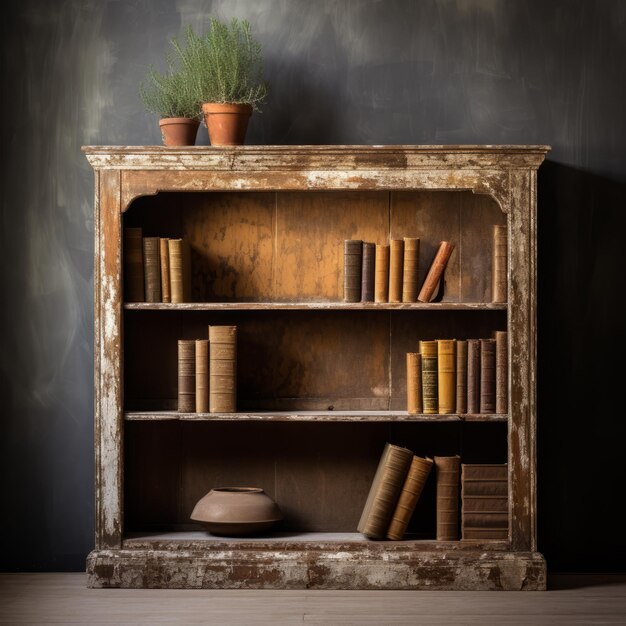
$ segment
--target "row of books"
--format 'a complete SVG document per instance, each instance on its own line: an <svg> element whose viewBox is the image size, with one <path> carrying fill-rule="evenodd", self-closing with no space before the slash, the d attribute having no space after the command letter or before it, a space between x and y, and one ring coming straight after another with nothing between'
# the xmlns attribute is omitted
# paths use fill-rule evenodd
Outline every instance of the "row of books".
<svg viewBox="0 0 626 626"><path fill-rule="evenodd" d="M411 450L388 443L385 447L372 483L358 526L358 531L373 539L402 540L434 464L436 487L436 540L441 541L455 541L459 539L459 501L461 505L461 540L505 540L508 536L508 469L506 464L461 464L460 456L425 458L414 455Z"/></svg>
<svg viewBox="0 0 626 626"><path fill-rule="evenodd" d="M190 412L205 413L231 413L236 411L237 363L237 326L215 326L208 326L208 339L178 340L178 411L186 413Z"/></svg>
<svg viewBox="0 0 626 626"><path fill-rule="evenodd" d="M437 296L442 276L455 245L447 241L441 241L422 286L419 290L419 261L420 239L406 237L402 239L391 239L389 245L381 245L359 240L345 240L344 245L344 302L388 302L395 303L430 302Z"/></svg>
<svg viewBox="0 0 626 626"><path fill-rule="evenodd" d="M191 281L190 250L187 240L179 238L143 237L142 228L126 227L124 231L124 283L125 301L129 302L172 303L191 302Z"/></svg>
<svg viewBox="0 0 626 626"><path fill-rule="evenodd" d="M407 354L407 413L415 414L506 414L508 410L508 346L506 331L494 331L494 338L461 340L449 339L419 342L419 352Z"/></svg>

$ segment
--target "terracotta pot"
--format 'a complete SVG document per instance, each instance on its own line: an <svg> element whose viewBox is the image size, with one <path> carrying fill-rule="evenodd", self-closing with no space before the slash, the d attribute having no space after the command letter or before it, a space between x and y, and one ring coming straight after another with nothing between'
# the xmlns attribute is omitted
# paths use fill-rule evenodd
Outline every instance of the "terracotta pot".
<svg viewBox="0 0 626 626"><path fill-rule="evenodd" d="M181 146L194 145L196 140L197 130L200 122L194 118L164 118L159 121L163 142L165 146Z"/></svg>
<svg viewBox="0 0 626 626"><path fill-rule="evenodd" d="M198 501L191 515L191 520L200 521L211 533L229 535L244 535L258 533L268 530L283 518L282 514L277 504L259 488L215 488Z"/></svg>
<svg viewBox="0 0 626 626"><path fill-rule="evenodd" d="M247 129L249 119L253 110L251 105L247 104L234 104L204 103L202 107L205 121L208 131L210 141L212 146L222 146L243 145Z"/></svg>

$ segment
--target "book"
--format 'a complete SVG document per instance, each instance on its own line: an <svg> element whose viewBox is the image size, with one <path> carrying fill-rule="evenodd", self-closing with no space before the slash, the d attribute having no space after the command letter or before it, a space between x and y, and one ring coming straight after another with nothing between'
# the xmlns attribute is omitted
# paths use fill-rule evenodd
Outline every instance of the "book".
<svg viewBox="0 0 626 626"><path fill-rule="evenodd" d="M467 389L467 413L472 414L478 414L480 411L480 387L481 383L480 378L480 340L475 339L468 340Z"/></svg>
<svg viewBox="0 0 626 626"><path fill-rule="evenodd" d="M373 539L381 539L385 537L393 513L414 455L410 450L392 444L386 443L370 489L357 529L361 533Z"/></svg>
<svg viewBox="0 0 626 626"><path fill-rule="evenodd" d="M161 281L160 258L160 237L143 237L144 280L145 301L152 303L161 303Z"/></svg>
<svg viewBox="0 0 626 626"><path fill-rule="evenodd" d="M368 242L363 242L362 263L362 268L361 297L361 301L366 302L374 302L375 263L376 253L376 244Z"/></svg>
<svg viewBox="0 0 626 626"><path fill-rule="evenodd" d="M468 344L467 340L457 340L456 349L456 414L463 414L467 413L467 384Z"/></svg>
<svg viewBox="0 0 626 626"><path fill-rule="evenodd" d="M413 303L417 301L419 286L419 261L420 239L404 237L404 261L403 272L402 295L402 302L409 303Z"/></svg>
<svg viewBox="0 0 626 626"><path fill-rule="evenodd" d="M407 412L410 414L418 414L423 412L422 391L422 358L420 353L407 353Z"/></svg>
<svg viewBox="0 0 626 626"><path fill-rule="evenodd" d="M456 342L453 338L452 340L437 340L437 356L438 378L437 384L438 390L438 414L451 414L455 412L456 408Z"/></svg>
<svg viewBox="0 0 626 626"><path fill-rule="evenodd" d="M344 240L344 302L359 302L361 299L361 285L362 277L361 273L362 263L362 240Z"/></svg>
<svg viewBox="0 0 626 626"><path fill-rule="evenodd" d="M195 398L195 340L178 340L178 412L195 412L196 407Z"/></svg>
<svg viewBox="0 0 626 626"><path fill-rule="evenodd" d="M495 331L496 355L496 395L495 412L499 414L506 414L508 411L508 336L506 331Z"/></svg>
<svg viewBox="0 0 626 626"><path fill-rule="evenodd" d="M167 238L160 238L160 248L159 246L160 256L161 282L161 290L162 302L167 303L171 302L170 284L169 265L169 247Z"/></svg>
<svg viewBox="0 0 626 626"><path fill-rule="evenodd" d="M388 301L389 275L389 259L390 249L389 245L380 245L376 244L375 263L375 302L383 303Z"/></svg>
<svg viewBox="0 0 626 626"><path fill-rule="evenodd" d="M458 513L460 478L460 456L442 457L435 456L434 461L436 473L436 541L454 541L459 539L458 524Z"/></svg>
<svg viewBox="0 0 626 626"><path fill-rule="evenodd" d="M195 411L198 413L209 413L209 339L197 339L195 342Z"/></svg>
<svg viewBox="0 0 626 626"><path fill-rule="evenodd" d="M128 227L124 229L124 247L123 251L124 261L124 287L125 301L130 302L144 302L145 298L142 228Z"/></svg>
<svg viewBox="0 0 626 626"><path fill-rule="evenodd" d="M420 349L422 365L422 392L423 414L438 414L438 350L436 341L420 341Z"/></svg>
<svg viewBox="0 0 626 626"><path fill-rule="evenodd" d="M439 290L439 286L448 262L455 247L451 242L446 241L442 241L439 245L438 249L428 271L420 292L418 298L419 302L430 302L437 294Z"/></svg>
<svg viewBox="0 0 626 626"><path fill-rule="evenodd" d="M170 274L170 284L171 302L176 303L191 302L191 278L190 255L190 249L187 241L183 239L168 239Z"/></svg>
<svg viewBox="0 0 626 626"><path fill-rule="evenodd" d="M211 413L229 413L236 412L237 359L237 326L216 326L210 325L209 330L209 353L210 357L209 364L209 409Z"/></svg>
<svg viewBox="0 0 626 626"><path fill-rule="evenodd" d="M401 540L405 533L432 467L433 463L432 459L413 456L413 458L406 477L395 508L392 514L390 524L386 536L389 540Z"/></svg>
<svg viewBox="0 0 626 626"><path fill-rule="evenodd" d="M492 302L497 303L507 303L507 298L508 281L507 276L507 257L508 253L507 236L507 227L496 225L493 228L493 244L492 267Z"/></svg>
<svg viewBox="0 0 626 626"><path fill-rule="evenodd" d="M389 302L398 303L402 301L403 277L404 255L404 241L401 239L393 239L390 241L389 290Z"/></svg>
<svg viewBox="0 0 626 626"><path fill-rule="evenodd" d="M495 413L495 380L496 376L495 349L495 339L481 339L480 358L480 413Z"/></svg>

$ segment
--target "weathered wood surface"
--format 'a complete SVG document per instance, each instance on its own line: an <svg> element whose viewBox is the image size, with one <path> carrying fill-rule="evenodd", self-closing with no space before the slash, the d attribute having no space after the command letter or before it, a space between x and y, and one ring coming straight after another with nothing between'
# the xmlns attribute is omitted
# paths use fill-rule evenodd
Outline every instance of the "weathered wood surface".
<svg viewBox="0 0 626 626"><path fill-rule="evenodd" d="M156 310L165 311L215 311L310 310L348 311L369 310L443 311L458 311L507 310L507 304L484 302L446 302L424 303L385 303L363 302L354 303L331 301L318 301L316 302L215 302L171 303L124 303L124 309L138 311Z"/></svg>

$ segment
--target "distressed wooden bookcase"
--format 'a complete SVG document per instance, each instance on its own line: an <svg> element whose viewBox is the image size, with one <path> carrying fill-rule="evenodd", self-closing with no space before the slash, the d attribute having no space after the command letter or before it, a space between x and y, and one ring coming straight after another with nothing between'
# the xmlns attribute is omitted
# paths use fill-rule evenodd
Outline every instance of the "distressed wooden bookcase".
<svg viewBox="0 0 626 626"><path fill-rule="evenodd" d="M87 147L83 150L95 171L95 390L96 545L86 564L91 587L398 589L545 589L546 565L536 546L535 358L536 354L536 172L549 148L542 146L248 146L235 148ZM436 541L433 479L422 496L405 541L371 542L354 531L385 441L407 446L421 455L460 454L464 462L509 463L509 540L477 543ZM419 339L488 337L495 330L509 330L509 412L505 415L408 416L406 410L405 353L414 350ZM422 277L438 241L449 238L457 246L447 270L443 301L430 304L348 304L342 302L343 239L356 238L380 243L401 236L420 236ZM177 414L176 409L176 339L206 337L208 324L238 324L238 414ZM193 302L180 305L123 302L123 226L141 226L145 235L188 238L192 246ZM216 486L261 486L278 502L286 517L282 528L267 537L214 538L188 519L195 501ZM491 304L491 236L493 223L508 226L508 304Z"/></svg>

